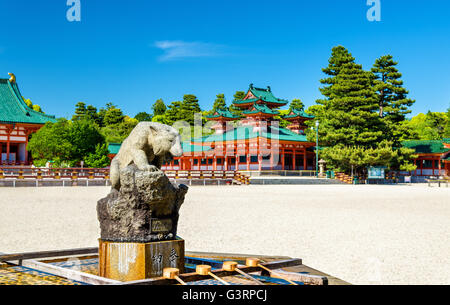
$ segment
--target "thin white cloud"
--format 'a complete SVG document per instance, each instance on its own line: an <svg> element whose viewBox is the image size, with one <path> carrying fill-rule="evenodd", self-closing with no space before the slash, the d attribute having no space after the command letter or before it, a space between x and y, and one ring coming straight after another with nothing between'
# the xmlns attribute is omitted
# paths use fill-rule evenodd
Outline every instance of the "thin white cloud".
<svg viewBox="0 0 450 305"><path fill-rule="evenodd" d="M201 42L170 41L159 41L155 42L155 47L160 49L165 52L159 58L160 61L164 61L177 60L185 58L202 57L210 57L224 55L225 46L216 44Z"/></svg>

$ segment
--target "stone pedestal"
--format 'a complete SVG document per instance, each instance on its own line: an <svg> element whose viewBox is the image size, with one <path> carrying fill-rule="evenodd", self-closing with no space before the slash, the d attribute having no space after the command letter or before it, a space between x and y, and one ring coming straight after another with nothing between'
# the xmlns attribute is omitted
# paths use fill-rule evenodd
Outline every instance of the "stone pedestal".
<svg viewBox="0 0 450 305"><path fill-rule="evenodd" d="M179 239L168 241L151 242L147 243L117 242L104 241L99 238L99 276L121 281L130 281L139 280L162 276L164 268L172 267L180 269L180 273L184 272L184 239Z"/></svg>
<svg viewBox="0 0 450 305"><path fill-rule="evenodd" d="M136 243L144 243L168 240L174 240L177 234L177 226L179 215L179 210L184 201L185 195L188 191L188 187L184 185L179 185L172 183L166 175L161 170L153 171L141 171L134 164L120 170L120 176L121 186L119 191L112 189L108 196L98 201L97 208L99 223L100 221L101 234L100 238L105 241L115 242Z"/></svg>

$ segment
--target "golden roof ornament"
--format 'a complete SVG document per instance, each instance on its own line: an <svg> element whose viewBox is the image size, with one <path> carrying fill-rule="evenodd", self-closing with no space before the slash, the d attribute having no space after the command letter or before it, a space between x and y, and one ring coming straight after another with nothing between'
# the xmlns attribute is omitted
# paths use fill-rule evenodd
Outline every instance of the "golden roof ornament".
<svg viewBox="0 0 450 305"><path fill-rule="evenodd" d="M16 76L12 73L8 73L8 74L10 77L9 81L11 82L9 83L15 83L16 81Z"/></svg>

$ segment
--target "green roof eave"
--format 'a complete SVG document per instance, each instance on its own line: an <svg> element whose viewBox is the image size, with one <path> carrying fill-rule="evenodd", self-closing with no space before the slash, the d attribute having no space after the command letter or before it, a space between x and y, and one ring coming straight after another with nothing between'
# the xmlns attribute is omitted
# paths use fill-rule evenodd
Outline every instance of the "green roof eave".
<svg viewBox="0 0 450 305"><path fill-rule="evenodd" d="M255 114L260 113L274 115L278 115L279 113L279 111L270 109L270 108L263 104L255 104L252 106L256 109L254 110L248 110L241 112L244 114Z"/></svg>
<svg viewBox="0 0 450 305"><path fill-rule="evenodd" d="M450 149L445 147L443 144L443 141L439 140L409 140L411 141L406 141L402 142L403 147L414 149L416 153L423 154L437 154L444 153L450 151Z"/></svg>
<svg viewBox="0 0 450 305"><path fill-rule="evenodd" d="M199 152L208 151L212 149L210 146L204 146L194 145L188 142L182 142L181 145L184 153L189 152ZM108 148L109 154L117 154L119 151L122 144L120 143L109 143Z"/></svg>
<svg viewBox="0 0 450 305"><path fill-rule="evenodd" d="M55 117L35 111L27 106L23 99L19 89L16 83L10 83L8 79L0 79L0 122L10 124L20 123L29 124L37 124L42 125L48 122L56 122Z"/></svg>
<svg viewBox="0 0 450 305"><path fill-rule="evenodd" d="M250 86L250 90L255 97L260 99L266 102L278 104L282 105L286 105L289 101L282 99L276 98L271 91L270 86L266 89L257 88L252 86Z"/></svg>
<svg viewBox="0 0 450 305"><path fill-rule="evenodd" d="M256 98L252 98L254 99L241 100L237 100L233 101L233 104L239 105L240 104L245 104L257 102L260 99Z"/></svg>
<svg viewBox="0 0 450 305"><path fill-rule="evenodd" d="M229 131L222 134L215 134L207 136L200 138L195 138L191 141L194 143L215 143L229 141L234 141L247 140L256 138L260 137L268 139L283 141L302 142L308 142L306 135L298 134L289 130L285 128L271 126L270 132L260 131L254 131L252 126L241 126Z"/></svg>
<svg viewBox="0 0 450 305"><path fill-rule="evenodd" d="M121 145L121 143L109 143L108 146L108 150L109 154L117 154L119 152Z"/></svg>
<svg viewBox="0 0 450 305"><path fill-rule="evenodd" d="M300 117L308 119L313 119L316 117L313 115L308 114L302 110L292 109L289 114L288 114L282 117L286 119Z"/></svg>
<svg viewBox="0 0 450 305"><path fill-rule="evenodd" d="M183 153L188 153L203 152L212 150L213 149L209 146L197 145L192 144L188 142L182 142L181 145L182 145Z"/></svg>
<svg viewBox="0 0 450 305"><path fill-rule="evenodd" d="M225 118L234 119L238 119L241 117L237 115L235 115L232 113L227 109L217 109L214 114L210 115L208 115L205 117L211 119L223 117Z"/></svg>

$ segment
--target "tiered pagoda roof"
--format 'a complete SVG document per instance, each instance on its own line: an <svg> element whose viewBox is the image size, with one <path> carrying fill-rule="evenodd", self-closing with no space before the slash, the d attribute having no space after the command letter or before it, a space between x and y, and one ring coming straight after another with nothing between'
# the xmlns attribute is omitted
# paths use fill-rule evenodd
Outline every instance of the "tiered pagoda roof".
<svg viewBox="0 0 450 305"><path fill-rule="evenodd" d="M267 87L267 89L259 88L254 87L253 84L250 84L249 89L244 99L240 100L233 101L234 106L241 108L249 108L255 104L265 104L269 109L278 108L287 105L289 101L275 97L272 92L270 86Z"/></svg>
<svg viewBox="0 0 450 305"><path fill-rule="evenodd" d="M266 104L262 104L254 103L251 107L251 108L245 111L243 111L243 114L247 116L258 115L278 115L279 113L279 111L269 108Z"/></svg>
<svg viewBox="0 0 450 305"><path fill-rule="evenodd" d="M11 81L7 79L0 79L0 123L13 124L17 123L32 124L38 124L42 125L48 122L57 122L54 116L47 115L33 110L27 106L20 92L17 84L15 81Z"/></svg>
<svg viewBox="0 0 450 305"><path fill-rule="evenodd" d="M224 121L232 121L240 118L240 116L236 115L235 115L232 113L227 109L217 109L212 115L208 115L205 117L209 120Z"/></svg>
<svg viewBox="0 0 450 305"><path fill-rule="evenodd" d="M314 119L314 116L309 114L308 114L302 110L294 109L290 109L292 110L288 114L283 117L285 120L292 121L302 119L306 120L310 119Z"/></svg>

